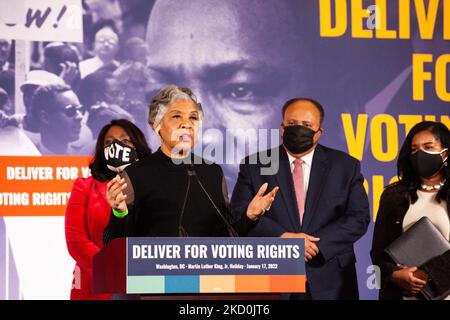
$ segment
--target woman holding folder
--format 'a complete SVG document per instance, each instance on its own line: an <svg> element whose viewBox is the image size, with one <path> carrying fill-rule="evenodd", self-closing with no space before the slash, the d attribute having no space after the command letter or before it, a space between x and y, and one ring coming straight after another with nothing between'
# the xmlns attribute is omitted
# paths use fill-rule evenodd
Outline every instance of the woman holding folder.
<svg viewBox="0 0 450 320"><path fill-rule="evenodd" d="M450 236L450 221L449 217L450 207L450 169L448 165L448 159L450 143L450 131L444 124L437 122L425 121L415 125L408 134L398 156L397 165L399 181L387 186L381 197L374 231L371 255L373 263L381 268L381 282L380 299L421 299L419 293L424 289L428 282L439 295L450 290L450 250L420 266L409 266L397 265L384 250L422 217L427 217L448 241Z"/></svg>

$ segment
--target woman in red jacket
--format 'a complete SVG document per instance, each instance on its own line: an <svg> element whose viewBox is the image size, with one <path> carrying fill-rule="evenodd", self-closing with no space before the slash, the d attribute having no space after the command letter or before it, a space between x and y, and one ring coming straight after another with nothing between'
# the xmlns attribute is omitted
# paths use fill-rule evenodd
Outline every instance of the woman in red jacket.
<svg viewBox="0 0 450 320"><path fill-rule="evenodd" d="M95 153L90 166L92 176L85 178L79 178L75 181L67 207L65 219L65 231L68 250L76 262L71 292L71 299L111 299L111 294L96 294L92 292L92 265L93 257L103 246L103 232L109 221L111 209L106 198L106 186L108 181L115 177L117 173L136 160L146 158L151 152L142 132L130 121L124 119L112 120L112 121L101 129L97 140Z"/></svg>

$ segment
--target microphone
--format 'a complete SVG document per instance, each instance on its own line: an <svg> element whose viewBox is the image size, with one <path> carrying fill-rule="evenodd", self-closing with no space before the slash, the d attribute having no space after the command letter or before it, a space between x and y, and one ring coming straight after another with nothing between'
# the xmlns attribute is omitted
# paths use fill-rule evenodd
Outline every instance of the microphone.
<svg viewBox="0 0 450 320"><path fill-rule="evenodd" d="M187 168L188 179L187 186L183 202L179 218L178 231L179 238L180 237L187 237L189 236L187 232L183 226L182 223L183 218L187 201L191 183L191 177L196 174L194 170L187 167Z"/></svg>
<svg viewBox="0 0 450 320"><path fill-rule="evenodd" d="M238 234L229 222L224 216L209 194L205 188L197 175L193 164L189 164L188 167L188 173L189 177L194 176L204 193L207 197L224 223L230 236L234 237L238 237L239 235Z"/></svg>
<svg viewBox="0 0 450 320"><path fill-rule="evenodd" d="M188 164L187 166L187 170L188 176L193 176L195 175L196 177L196 171L195 173L194 165L192 164Z"/></svg>

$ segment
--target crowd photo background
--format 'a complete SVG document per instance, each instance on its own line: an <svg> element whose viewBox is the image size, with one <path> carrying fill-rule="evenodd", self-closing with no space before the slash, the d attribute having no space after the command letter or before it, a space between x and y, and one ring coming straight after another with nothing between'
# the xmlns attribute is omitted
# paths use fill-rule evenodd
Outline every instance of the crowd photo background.
<svg viewBox="0 0 450 320"><path fill-rule="evenodd" d="M380 273L370 258L376 214L384 187L397 179L396 161L402 144L411 128L422 120L438 121L450 128L450 1L438 0L244 0L102 0L18 1L0 0L0 299L69 299L75 263L68 251L64 231L65 208L74 180L89 173L80 169L77 176L59 180L57 174L46 179L21 177L8 171L7 166L31 167L44 166L88 167L100 130L114 119L128 119L142 131L152 151L159 148L159 138L147 123L148 106L153 96L163 87L173 85L191 88L206 114L195 150L222 167L230 196L238 178L240 160L251 154L279 145L281 141L278 130L283 120L281 108L287 100L297 97L310 97L320 102L326 114L322 127L321 144L343 151L360 161L371 212L368 231L355 245L359 295L361 299L378 299ZM14 194L32 192L66 193L62 199L33 204L34 199L13 200Z"/></svg>

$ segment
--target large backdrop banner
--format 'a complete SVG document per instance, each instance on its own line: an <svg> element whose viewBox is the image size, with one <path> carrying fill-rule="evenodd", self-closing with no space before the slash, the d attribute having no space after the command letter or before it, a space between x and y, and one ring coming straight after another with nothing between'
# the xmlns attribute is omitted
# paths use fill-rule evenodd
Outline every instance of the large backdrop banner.
<svg viewBox="0 0 450 320"><path fill-rule="evenodd" d="M366 190L370 198L372 222L366 235L356 245L358 280L361 299L377 299L379 270L372 263L369 255L379 199L384 187L396 179L396 159L405 136L413 125L423 120L441 121L450 127L450 0L103 0L0 0L0 299L68 299L72 283L74 263L67 250L64 232L65 209L74 179L89 176L88 166L100 128L114 118L130 119L143 130L154 151L158 148L158 139L151 131L146 119L149 98L164 85L175 84L191 88L202 105L205 113L201 136L195 151L223 166L230 194L235 183L240 160L247 155L281 143L278 130L282 119L281 107L286 100L295 97L310 97L320 102L326 111L320 143L346 152L361 161ZM56 109L59 102L49 94L32 100L37 87L49 84L68 84L73 91L71 105L62 105L64 112Z"/></svg>

